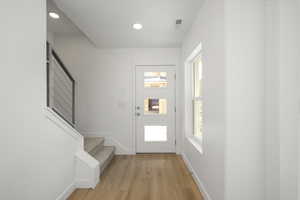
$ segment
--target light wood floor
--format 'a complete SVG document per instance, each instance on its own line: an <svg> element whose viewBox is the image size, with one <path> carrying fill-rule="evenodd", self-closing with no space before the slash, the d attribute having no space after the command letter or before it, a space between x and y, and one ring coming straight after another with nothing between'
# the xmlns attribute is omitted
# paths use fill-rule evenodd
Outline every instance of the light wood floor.
<svg viewBox="0 0 300 200"><path fill-rule="evenodd" d="M70 196L69 200L203 200L199 191L184 163L180 156L171 154L144 154L146 155L122 156L116 156L101 177L101 183L99 183L95 189L78 189Z"/></svg>

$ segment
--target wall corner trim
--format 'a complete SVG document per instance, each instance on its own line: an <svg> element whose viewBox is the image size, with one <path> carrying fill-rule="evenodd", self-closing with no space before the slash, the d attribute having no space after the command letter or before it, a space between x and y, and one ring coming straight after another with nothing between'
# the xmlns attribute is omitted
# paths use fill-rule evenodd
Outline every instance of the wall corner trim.
<svg viewBox="0 0 300 200"><path fill-rule="evenodd" d="M199 177L197 175L193 167L192 166L192 165L185 154L186 153L182 153L182 157L185 163L192 174L192 176L196 183L204 199L205 200L213 200L210 196L205 188L203 183L201 182Z"/></svg>

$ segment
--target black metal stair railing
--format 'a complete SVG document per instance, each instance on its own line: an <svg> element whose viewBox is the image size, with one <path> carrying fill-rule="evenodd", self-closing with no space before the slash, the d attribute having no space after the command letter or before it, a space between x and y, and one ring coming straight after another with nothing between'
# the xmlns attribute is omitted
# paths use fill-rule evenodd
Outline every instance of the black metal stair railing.
<svg viewBox="0 0 300 200"><path fill-rule="evenodd" d="M47 106L60 116L63 119L73 127L75 127L75 81L74 79L57 54L51 47L51 46L47 41Z"/></svg>

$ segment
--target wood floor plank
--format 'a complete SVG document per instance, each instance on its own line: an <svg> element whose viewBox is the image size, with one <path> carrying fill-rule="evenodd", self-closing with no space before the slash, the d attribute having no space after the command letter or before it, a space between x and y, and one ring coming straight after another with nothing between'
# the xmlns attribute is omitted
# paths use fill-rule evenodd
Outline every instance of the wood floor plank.
<svg viewBox="0 0 300 200"><path fill-rule="evenodd" d="M67 199L70 200L84 200L85 196L87 195L88 191L87 189L77 189L77 190L73 192L73 194Z"/></svg>
<svg viewBox="0 0 300 200"><path fill-rule="evenodd" d="M180 156L173 154L137 154L139 155L116 156L101 177L101 183L98 184L95 189L78 189L72 194L68 200L203 200L203 199L190 173L185 165L183 160Z"/></svg>

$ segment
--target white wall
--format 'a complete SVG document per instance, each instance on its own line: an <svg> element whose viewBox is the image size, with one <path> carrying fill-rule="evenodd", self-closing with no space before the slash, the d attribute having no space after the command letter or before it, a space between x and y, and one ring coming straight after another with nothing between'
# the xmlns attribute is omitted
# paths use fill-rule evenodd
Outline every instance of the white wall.
<svg viewBox="0 0 300 200"><path fill-rule="evenodd" d="M281 186L280 193L281 199L296 199L297 197L297 137L298 133L299 101L299 56L300 55L298 38L299 34L297 27L299 24L299 18L297 12L300 13L296 5L296 1L290 0L288 1L280 1L280 17L279 21L280 25L280 39L279 37L280 45L279 54L280 58L279 63L279 80L280 84L279 88L280 96L279 95L280 103L279 111L280 129L280 174Z"/></svg>
<svg viewBox="0 0 300 200"><path fill-rule="evenodd" d="M0 129L1 134L0 147L1 164L0 171L0 199L4 199L17 200L21 199L28 200L54 200L69 186L74 182L74 155L80 143L64 132L46 118L44 109L46 106L46 39L46 1L26 1L9 0L1 3L0 21L1 25L0 50L1 57L0 62L1 69L0 76L1 103L0 108L1 112L0 117L1 124Z"/></svg>
<svg viewBox="0 0 300 200"><path fill-rule="evenodd" d="M54 33L53 33L48 30L47 31L47 42L48 42L52 45L54 45L54 40L55 36L54 38Z"/></svg>
<svg viewBox="0 0 300 200"><path fill-rule="evenodd" d="M295 0L269 0L266 9L268 14L267 23L271 25L267 26L266 36L268 43L266 43L267 58L266 73L268 76L266 87L266 91L273 91L266 94L267 104L266 117L266 130L267 152L266 173L266 200L281 199L296 199L299 195L297 190L298 180L297 175L299 171L298 162L298 149L299 117L299 66L300 62L299 57L300 53L299 32L299 3Z"/></svg>
<svg viewBox="0 0 300 200"><path fill-rule="evenodd" d="M55 37L55 48L67 66L74 75L77 82L77 114L78 130L85 135L91 135L106 136L106 141L117 146L117 153L134 153L133 116L134 100L133 96L134 72L134 65L178 65L180 53L180 49L98 49L90 44L85 37ZM180 127L180 117L176 118ZM177 132L179 136L181 132Z"/></svg>
<svg viewBox="0 0 300 200"><path fill-rule="evenodd" d="M279 132L279 73L279 51L278 53L279 45L278 41L279 33L279 3L278 5L279 0L270 0L266 1L265 36L266 41L265 44L265 145L266 143L265 150L265 190L265 200L280 200L280 158L279 153L280 149Z"/></svg>
<svg viewBox="0 0 300 200"><path fill-rule="evenodd" d="M195 172L195 176L197 176L202 183L202 188L209 194L211 199L216 200L220 200L224 199L224 181L225 173L224 169L225 133L225 49L224 42L225 38L224 33L224 2L217 0L204 1L204 2L194 23L193 26L185 38L182 49L182 63L186 60L199 43L202 43L203 67L203 90L204 106L203 111L204 115L203 148L204 152L202 156L200 153L189 140L185 139L184 148L184 153L191 164ZM182 131L188 135L189 128L187 127ZM192 120L187 114L184 118L188 121ZM185 102L185 104L191 104L191 102ZM182 65L182 73L184 71ZM192 80L185 80L186 82Z"/></svg>
<svg viewBox="0 0 300 200"><path fill-rule="evenodd" d="M204 78L203 82L204 98L204 142L203 146L204 154L200 154L187 139L185 143L184 151L198 177L202 183L203 187L212 199L245 200L264 200L264 194L264 111L264 12L264 2L259 0L250 1L226 0L225 2L219 1L205 1L194 24L183 45L183 61L201 41L203 45Z"/></svg>
<svg viewBox="0 0 300 200"><path fill-rule="evenodd" d="M298 41L299 33L297 29L299 25L299 18L298 13L300 12L297 8L296 0L282 0L279 2L280 10L280 14L279 23L280 27L279 36L279 98L280 105L279 106L279 129L280 151L280 199L297 199L297 156L297 143L299 109L299 68L300 64L299 59L300 54L299 47L300 45Z"/></svg>
<svg viewBox="0 0 300 200"><path fill-rule="evenodd" d="M300 129L300 120L299 120L298 121L298 131L297 129L298 134L297 137L298 137L297 141L299 142L297 143L298 149L298 156L297 154L298 162L298 187L297 191L298 195L298 200L300 200L300 144L299 146L300 142L300 136L299 138ZM297 32L299 36L300 33L300 25L299 27L300 21L299 22L300 18L300 12L297 12L298 14L298 18L297 16L298 21ZM298 37L297 36L296 40L298 44L298 52L300 52L300 38ZM300 0L298 0L298 6L296 6L296 9L298 9L298 11L300 11ZM299 58L298 60L298 64L300 64ZM298 76L300 74L299 70L298 72ZM298 120L299 118L299 116L298 115ZM299 104L298 105L299 107Z"/></svg>
<svg viewBox="0 0 300 200"><path fill-rule="evenodd" d="M225 8L226 28L226 127L227 136L226 139L226 184L226 193L225 195L227 200L264 200L264 137L264 53L264 1L258 0L226 0Z"/></svg>

